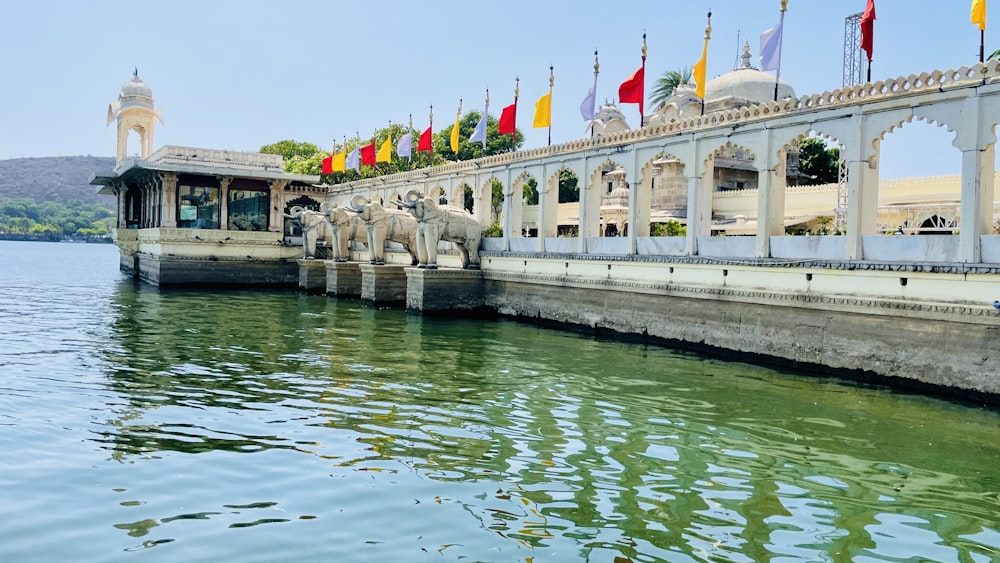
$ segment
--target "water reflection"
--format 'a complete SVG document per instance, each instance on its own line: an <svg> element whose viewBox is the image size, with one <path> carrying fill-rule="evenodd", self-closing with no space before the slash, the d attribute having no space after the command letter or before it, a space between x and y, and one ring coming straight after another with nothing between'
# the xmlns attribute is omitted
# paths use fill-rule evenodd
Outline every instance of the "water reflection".
<svg viewBox="0 0 1000 563"><path fill-rule="evenodd" d="M923 398L781 374L741 364L728 364L660 349L596 341L509 322L441 321L312 296L281 293L164 291L122 283L115 293L111 337L102 350L110 389L121 399L95 439L120 463L162 459L196 472L222 491L192 509L117 525L133 537L147 536L154 527L224 519L228 527L291 526L338 516L333 507L366 522L346 526L388 560L411 555L419 531L422 548L455 557L531 557L533 552L560 553L562 558L760 561L778 557L808 560L855 558L985 560L1000 557L1000 536L996 528L1000 466L996 415ZM267 478L281 484L266 501L231 480L266 471ZM301 501L302 494L326 499L317 506ZM346 488L328 487L329 479L346 481ZM297 514L284 506L305 505Z"/></svg>

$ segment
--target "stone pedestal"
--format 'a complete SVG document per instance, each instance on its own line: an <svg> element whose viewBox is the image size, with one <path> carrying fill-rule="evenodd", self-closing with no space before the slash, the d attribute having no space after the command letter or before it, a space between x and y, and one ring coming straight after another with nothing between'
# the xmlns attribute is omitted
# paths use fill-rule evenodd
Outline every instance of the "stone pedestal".
<svg viewBox="0 0 1000 563"><path fill-rule="evenodd" d="M299 276L298 285L300 289L304 289L313 292L322 292L326 290L326 261L322 260L314 260L298 259L296 261L299 267Z"/></svg>
<svg viewBox="0 0 1000 563"><path fill-rule="evenodd" d="M406 307L409 312L427 314L448 315L452 314L464 316L474 312L479 313L484 312L484 284L481 270L445 269L428 270L410 267L406 269L407 284L406 293Z"/></svg>
<svg viewBox="0 0 1000 563"><path fill-rule="evenodd" d="M327 295L338 297L359 298L362 293L362 277L359 263L353 262L336 262L331 260L325 262L325 286Z"/></svg>
<svg viewBox="0 0 1000 563"><path fill-rule="evenodd" d="M379 307L402 305L406 302L407 282L406 274L403 266L387 265L378 266L369 264L359 264L361 275L361 299L367 304Z"/></svg>

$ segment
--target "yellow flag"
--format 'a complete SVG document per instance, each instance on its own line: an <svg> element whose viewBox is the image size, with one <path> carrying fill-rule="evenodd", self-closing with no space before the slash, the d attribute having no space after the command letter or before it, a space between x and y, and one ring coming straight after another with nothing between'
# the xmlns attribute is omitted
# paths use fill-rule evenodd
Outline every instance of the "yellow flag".
<svg viewBox="0 0 1000 563"><path fill-rule="evenodd" d="M985 31L986 27L986 16L987 4L986 0L973 0L971 11L971 23L978 24L978 26L981 31Z"/></svg>
<svg viewBox="0 0 1000 563"><path fill-rule="evenodd" d="M543 128L551 126L551 92L540 97L536 103L533 121L533 128Z"/></svg>
<svg viewBox="0 0 1000 563"><path fill-rule="evenodd" d="M341 152L333 155L331 165L332 171L336 172L338 171L342 172L346 171L346 152Z"/></svg>
<svg viewBox="0 0 1000 563"><path fill-rule="evenodd" d="M376 163L381 162L391 162L391 151L392 149L391 134L390 134L380 148L376 155Z"/></svg>
<svg viewBox="0 0 1000 563"><path fill-rule="evenodd" d="M696 85L696 95L704 101L705 94L707 67L707 52L708 40L706 39L704 43L703 52L700 60L695 65L693 71L693 75Z"/></svg>
<svg viewBox="0 0 1000 563"><path fill-rule="evenodd" d="M456 117L456 121L452 130L450 138L450 146L453 152L457 154L458 150L459 142L459 119Z"/></svg>

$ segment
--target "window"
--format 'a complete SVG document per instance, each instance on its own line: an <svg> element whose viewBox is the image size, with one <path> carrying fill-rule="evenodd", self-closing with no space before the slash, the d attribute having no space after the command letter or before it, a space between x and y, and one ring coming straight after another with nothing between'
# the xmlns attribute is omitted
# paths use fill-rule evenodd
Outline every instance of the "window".
<svg viewBox="0 0 1000 563"><path fill-rule="evenodd" d="M268 190L257 190L237 189L229 191L228 216L228 225L230 230L253 231L266 231L268 227L268 216L269 194Z"/></svg>
<svg viewBox="0 0 1000 563"><path fill-rule="evenodd" d="M219 229L219 188L198 186L180 185L178 189L178 228L187 228Z"/></svg>

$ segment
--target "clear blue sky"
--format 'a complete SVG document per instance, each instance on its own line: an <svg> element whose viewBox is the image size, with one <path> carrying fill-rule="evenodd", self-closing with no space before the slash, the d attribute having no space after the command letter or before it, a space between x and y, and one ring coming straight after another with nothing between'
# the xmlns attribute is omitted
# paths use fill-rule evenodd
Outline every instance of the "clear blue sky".
<svg viewBox="0 0 1000 563"><path fill-rule="evenodd" d="M555 65L552 142L557 143L585 136L578 107L592 81L593 50L600 49L599 100L616 98L618 84L640 65L641 33L648 33L647 94L654 76L692 64L700 57L706 10L714 11L707 72L712 78L735 67L741 42L749 38L757 65L758 35L778 22L780 0L637 0L554 2L532 1L478 2L441 0L364 2L309 1L259 2L213 0L152 2L34 0L3 3L0 15L0 159L51 155L114 155L115 128L105 126L107 108L136 66L165 114L166 124L156 130L154 143L253 151L265 144L288 138L328 146L335 140L413 117L416 129L426 128L428 104L434 105L436 131L453 121L459 97L467 109L482 109L485 88L490 89L492 115L512 101L514 78L520 76L521 96L518 126L526 133L526 147L544 146L546 131L529 128L534 101L548 90L548 66ZM974 64L978 58L979 33L969 21L970 0L877 0L873 79ZM800 96L840 87L842 80L844 17L863 10L867 0L790 0L786 20L782 74ZM944 130L921 124L907 127L884 143L882 178L958 172L959 158ZM622 107L631 124L639 121L635 104ZM987 29L987 53L998 47Z"/></svg>

